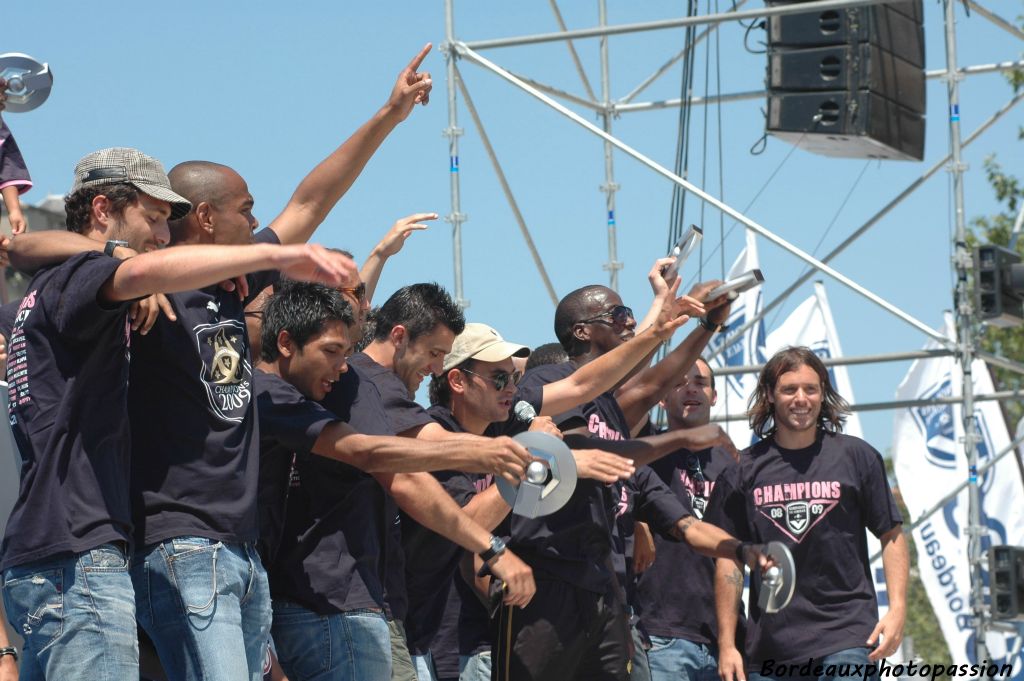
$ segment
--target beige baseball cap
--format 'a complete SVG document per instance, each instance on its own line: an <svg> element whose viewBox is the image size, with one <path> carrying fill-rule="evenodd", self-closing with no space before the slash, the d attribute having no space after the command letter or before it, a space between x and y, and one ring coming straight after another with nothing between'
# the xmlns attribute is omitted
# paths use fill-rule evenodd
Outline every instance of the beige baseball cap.
<svg viewBox="0 0 1024 681"><path fill-rule="evenodd" d="M497 331L490 326L480 323L467 323L462 333L456 337L451 352L447 355L443 364L443 371L446 372L469 359L474 359L485 362L496 362L511 357L527 357L530 353L530 349L526 346L505 341Z"/></svg>

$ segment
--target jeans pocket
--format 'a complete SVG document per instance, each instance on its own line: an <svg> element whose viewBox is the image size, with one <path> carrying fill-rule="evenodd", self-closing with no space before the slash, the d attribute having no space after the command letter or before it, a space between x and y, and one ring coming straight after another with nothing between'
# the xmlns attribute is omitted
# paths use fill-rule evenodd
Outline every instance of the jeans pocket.
<svg viewBox="0 0 1024 681"><path fill-rule="evenodd" d="M337 651L332 651L331 629L329 617L318 615L312 611L288 608L286 614L275 608L272 632L275 647L281 664L289 678L307 678L323 674L331 669L332 655L337 655Z"/></svg>
<svg viewBox="0 0 1024 681"><path fill-rule="evenodd" d="M63 570L56 569L26 574L22 577L6 580L4 586L5 604L9 618L37 655L56 641L63 631L64 605Z"/></svg>
<svg viewBox="0 0 1024 681"><path fill-rule="evenodd" d="M114 544L104 544L87 552L88 559L82 561L83 570L88 573L107 572L126 572L130 566L125 550Z"/></svg>
<svg viewBox="0 0 1024 681"><path fill-rule="evenodd" d="M180 543L178 538L172 541L174 551L166 555L168 570L183 609L186 615L203 613L212 609L215 604L218 588L217 560L219 551L224 547L221 542L211 543L207 539L202 543Z"/></svg>
<svg viewBox="0 0 1024 681"><path fill-rule="evenodd" d="M660 651L671 647L676 639L651 635L649 637L651 643L651 647L647 652L650 653Z"/></svg>

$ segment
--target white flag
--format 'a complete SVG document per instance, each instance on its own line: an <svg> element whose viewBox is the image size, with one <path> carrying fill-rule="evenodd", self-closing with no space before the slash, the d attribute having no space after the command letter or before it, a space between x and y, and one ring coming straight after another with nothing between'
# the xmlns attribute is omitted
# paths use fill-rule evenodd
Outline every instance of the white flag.
<svg viewBox="0 0 1024 681"><path fill-rule="evenodd" d="M962 405L940 404L899 409L894 420L893 453L899 488L913 521L968 478L967 458L963 448ZM971 625L970 574L967 556L967 528L968 490L964 490L914 530L920 576L931 601L955 664L975 663L974 631ZM1024 506L1020 503L1022 484L1016 463L1010 455L988 470L980 479L982 523L988 530L980 545L985 553L992 544L1024 545ZM962 372L953 356L915 361L897 391L897 401L961 396ZM1012 443L997 401L975 402L974 420L978 436L978 462L979 468ZM1024 665L1019 652L1010 660L1007 655L1018 643L1018 636L992 632L986 638L990 663L1012 665L1015 679L1024 679ZM986 364L978 359L972 366L975 394L992 393L994 389ZM956 338L952 316L947 314L944 333L952 340ZM982 562L985 585L988 581L987 560ZM925 349L938 348L940 344L930 340Z"/></svg>
<svg viewBox="0 0 1024 681"><path fill-rule="evenodd" d="M759 320L739 338L710 360L709 364L715 368L760 364L765 361L765 330L763 320ZM719 378L716 385L718 396L717 402L712 411L713 416L723 415L733 416L746 414L748 397L753 393L757 380L757 374L735 374ZM742 293L732 304L727 326L732 329L738 329L761 312L763 302L761 286ZM732 266L728 274L730 279L759 266L755 233L747 230L746 246ZM755 441L745 418L726 422L724 426L737 447L743 449ZM729 333L713 336L708 345L708 350L718 350Z"/></svg>

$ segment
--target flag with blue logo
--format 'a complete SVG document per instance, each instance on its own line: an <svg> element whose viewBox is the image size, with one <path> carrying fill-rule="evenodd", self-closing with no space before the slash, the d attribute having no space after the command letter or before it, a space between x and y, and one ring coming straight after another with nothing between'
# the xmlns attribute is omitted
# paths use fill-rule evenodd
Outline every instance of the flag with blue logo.
<svg viewBox="0 0 1024 681"><path fill-rule="evenodd" d="M934 404L898 410L894 420L893 454L899 487L910 514L913 521L969 477L963 443L962 406L958 404ZM971 625L970 578L967 547L968 493L965 489L913 531L918 557L918 569L955 664L976 663L974 630ZM982 551L999 544L1024 545L1024 505L1020 504L1022 484L1016 461L1009 455L989 469L980 479L982 525L988 530L981 538ZM911 400L961 396L962 379L959 363L953 356L914 361L897 391L896 400ZM1011 444L1008 427L996 401L975 402L974 424L978 437L979 467ZM1024 665L1021 660L1019 634L996 633L987 635L988 659L997 665L1012 664L1015 679L1024 679ZM974 394L993 393L992 379L984 362L977 359L972 366ZM955 328L951 315L947 314L944 333L955 341ZM987 560L982 562L984 583L988 585ZM940 347L936 341L929 341L925 349Z"/></svg>

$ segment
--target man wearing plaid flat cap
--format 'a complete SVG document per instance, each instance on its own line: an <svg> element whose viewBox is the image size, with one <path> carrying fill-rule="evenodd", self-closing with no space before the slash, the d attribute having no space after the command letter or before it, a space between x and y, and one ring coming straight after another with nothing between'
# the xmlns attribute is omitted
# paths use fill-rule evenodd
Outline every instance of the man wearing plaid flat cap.
<svg viewBox="0 0 1024 681"><path fill-rule="evenodd" d="M139 676L135 594L128 570L132 520L129 486L131 444L128 411L130 325L127 312L132 301L159 291L184 291L275 266L298 278L318 278L336 286L342 279L341 258L323 251L322 257L310 257L309 247L256 245L247 247L198 246L160 251L169 240L168 217L188 211L191 204L172 190L159 162L134 149L117 148L94 152L77 163L72 191L65 199L69 234L20 234L11 242L11 263L23 266L35 243L55 240L66 245L71 256L41 268L33 277L13 324L8 365L10 418L22 460L20 490L0 550L4 606L11 625L25 637L22 678L121 681Z"/></svg>

